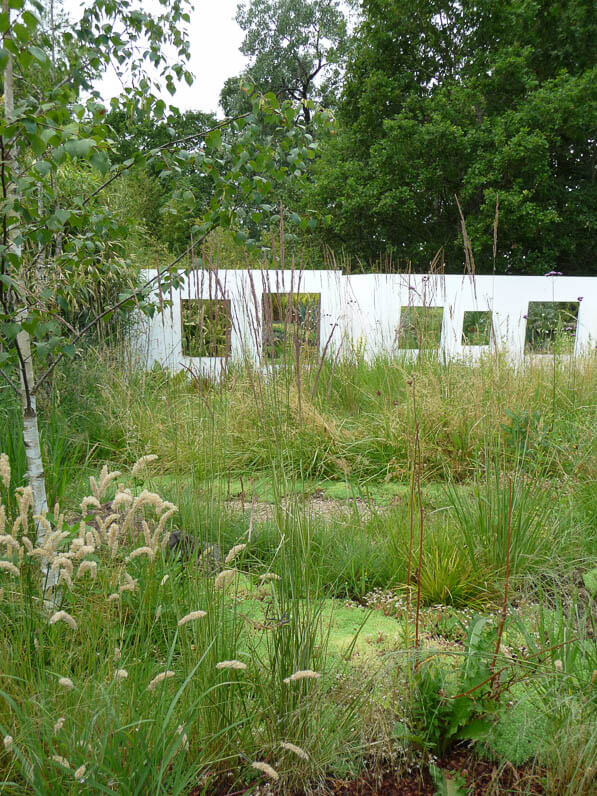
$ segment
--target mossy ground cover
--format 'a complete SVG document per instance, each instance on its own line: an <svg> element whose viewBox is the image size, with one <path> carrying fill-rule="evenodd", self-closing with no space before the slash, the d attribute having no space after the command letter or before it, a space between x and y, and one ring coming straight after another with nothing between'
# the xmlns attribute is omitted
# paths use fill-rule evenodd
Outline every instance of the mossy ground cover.
<svg viewBox="0 0 597 796"><path fill-rule="evenodd" d="M63 536L49 553L62 579L53 605L41 600L38 555L22 540L34 527L24 500L22 451L14 423L0 426L1 447L12 463L10 484L0 487L6 515L2 538L2 661L0 724L6 740L0 763L6 793L181 793L255 789L268 782L281 793L321 788L331 779L351 781L385 772L419 772L427 784L432 770L442 793L441 761L464 753L499 769L516 768L520 793L531 787L519 768L526 767L536 792L571 794L594 792L597 740L594 570L597 564L593 360L515 371L499 360L465 370L424 360L407 368L392 361L323 363L320 377L305 363L298 402L297 376L289 365L273 382L250 371L231 372L220 385L195 384L180 376L113 369L109 377L84 361L70 380L59 372L52 396L40 396L50 499L60 498ZM161 542L174 530L221 549L223 559L214 567L169 556ZM99 503L80 506L89 478L106 462L123 472L100 487ZM129 473L138 454L156 453L158 461ZM17 417L9 400L0 405L5 420ZM280 778L275 779L253 763L269 765ZM296 672L313 672L293 682Z"/></svg>

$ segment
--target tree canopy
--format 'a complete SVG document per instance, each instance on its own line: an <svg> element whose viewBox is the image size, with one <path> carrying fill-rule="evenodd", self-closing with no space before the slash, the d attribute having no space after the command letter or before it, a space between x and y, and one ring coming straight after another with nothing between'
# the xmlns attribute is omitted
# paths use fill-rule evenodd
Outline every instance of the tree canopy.
<svg viewBox="0 0 597 796"><path fill-rule="evenodd" d="M460 2L364 0L362 23L357 31L338 112L341 126L324 148L307 201L328 213L324 240L367 259L388 251L417 270L425 270L438 251L444 254L447 270L461 270L463 259L460 203L479 272L542 273L555 269L569 274L596 272L592 260L597 202L595 131L597 88L594 43L597 39L593 4L588 0L481 0ZM494 229L497 225L497 246L494 259Z"/></svg>
<svg viewBox="0 0 597 796"><path fill-rule="evenodd" d="M309 123L311 114L307 99L329 107L339 89L342 64L346 54L348 40L346 19L338 0L251 0L238 5L236 19L245 34L240 51L251 58L251 63L243 77L253 83L260 92L274 92L278 98L302 102L305 121ZM239 92L239 78L230 78L222 90L221 103L227 113L236 112L242 107L243 97Z"/></svg>

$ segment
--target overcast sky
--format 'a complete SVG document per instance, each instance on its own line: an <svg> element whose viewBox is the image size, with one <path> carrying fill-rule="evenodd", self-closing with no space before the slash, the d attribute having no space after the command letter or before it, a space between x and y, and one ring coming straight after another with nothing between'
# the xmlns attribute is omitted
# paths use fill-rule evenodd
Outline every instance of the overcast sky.
<svg viewBox="0 0 597 796"><path fill-rule="evenodd" d="M195 9L192 13L189 31L191 56L190 69L195 76L195 83L190 87L183 81L178 87L173 99L165 90L162 98L184 110L188 109L217 112L221 116L222 112L218 105L220 92L226 79L239 74L247 63L247 59L240 53L239 48L244 35L234 19L238 0L195 0ZM105 101L119 93L119 85L114 75L108 74L98 87ZM79 14L80 0L64 0L64 9L74 17ZM152 2L148 0L147 6L151 8Z"/></svg>

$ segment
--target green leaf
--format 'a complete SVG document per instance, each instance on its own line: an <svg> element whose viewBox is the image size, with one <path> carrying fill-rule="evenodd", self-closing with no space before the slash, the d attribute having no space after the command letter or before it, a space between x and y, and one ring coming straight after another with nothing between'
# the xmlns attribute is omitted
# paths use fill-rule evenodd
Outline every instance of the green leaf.
<svg viewBox="0 0 597 796"><path fill-rule="evenodd" d="M64 146L66 153L73 158L78 157L87 157L92 149L95 145L95 142L91 139L76 139L65 142Z"/></svg>
<svg viewBox="0 0 597 796"><path fill-rule="evenodd" d="M583 581L586 588L589 592L593 598L597 597L597 567L583 574Z"/></svg>
<svg viewBox="0 0 597 796"><path fill-rule="evenodd" d="M492 727L492 723L486 719L478 718L480 719L474 719L469 722L456 734L456 738L464 740L483 740L489 733Z"/></svg>
<svg viewBox="0 0 597 796"><path fill-rule="evenodd" d="M28 50L31 54L40 64L44 65L50 63L49 59L46 53L38 47L34 45L30 45Z"/></svg>
<svg viewBox="0 0 597 796"><path fill-rule="evenodd" d="M33 168L40 176L45 177L50 172L52 168L51 164L47 161L43 160L39 160L34 164Z"/></svg>
<svg viewBox="0 0 597 796"><path fill-rule="evenodd" d="M99 150L96 150L89 159L90 163L102 174L104 174L109 170L110 166L110 162L108 156L103 152Z"/></svg>

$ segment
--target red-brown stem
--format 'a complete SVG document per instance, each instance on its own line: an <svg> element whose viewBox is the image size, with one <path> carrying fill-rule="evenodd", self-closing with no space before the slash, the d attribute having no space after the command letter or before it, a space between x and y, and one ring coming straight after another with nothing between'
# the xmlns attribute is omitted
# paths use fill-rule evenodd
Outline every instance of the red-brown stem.
<svg viewBox="0 0 597 796"><path fill-rule="evenodd" d="M413 393L413 410L415 425L415 458L417 495L419 504L420 523L419 536L419 553L417 571L417 596L415 626L415 648L419 648L419 634L420 614L421 592L421 578L423 546L424 516L421 489L421 457L419 427L416 402L416 389L414 376L412 381Z"/></svg>
<svg viewBox="0 0 597 796"><path fill-rule="evenodd" d="M339 324L334 323L323 350L321 356L319 365L313 387L312 392L312 397L314 398L316 394L318 383L322 368L326 355L328 347L330 343L335 330Z"/></svg>
<svg viewBox="0 0 597 796"><path fill-rule="evenodd" d="M298 331L298 324L295 324L294 346L295 348L296 375L297 385L298 409L298 417L299 423L302 427L302 407L301 384L300 361L300 341Z"/></svg>
<svg viewBox="0 0 597 796"><path fill-rule="evenodd" d="M411 596L410 591L411 587L412 565L412 555L414 536L414 506L415 484L415 468L416 448L413 442L412 449L411 476L409 510L410 519L409 534L409 541L407 565L407 575L406 582L407 588L406 592L407 610L407 622L410 615L411 605Z"/></svg>
<svg viewBox="0 0 597 796"><path fill-rule="evenodd" d="M510 478L509 483L508 506L507 537L506 546L506 561L504 593L501 616L493 659L490 666L490 670L492 673L492 689L495 684L495 675L493 672L498 654L500 649L505 623L507 618L508 606L508 595L510 571L511 526L512 522L512 481Z"/></svg>

